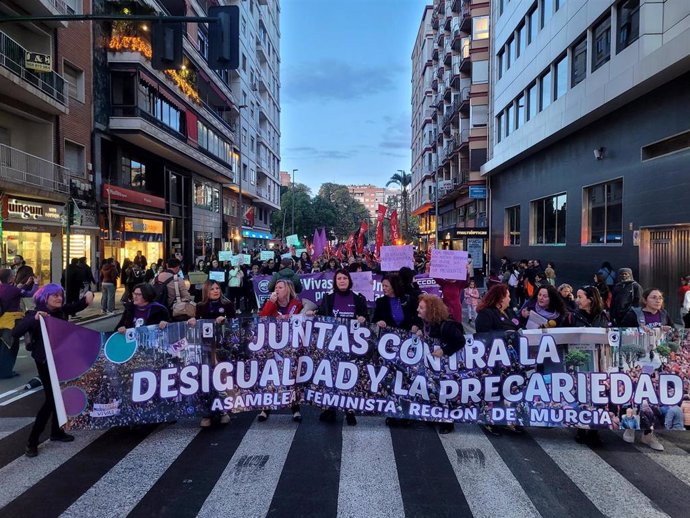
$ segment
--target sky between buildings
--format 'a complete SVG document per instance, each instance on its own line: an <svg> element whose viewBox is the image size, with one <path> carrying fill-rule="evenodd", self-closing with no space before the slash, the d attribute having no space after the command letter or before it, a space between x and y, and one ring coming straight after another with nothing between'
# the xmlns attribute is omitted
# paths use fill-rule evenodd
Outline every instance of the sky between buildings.
<svg viewBox="0 0 690 518"><path fill-rule="evenodd" d="M315 195L323 182L384 185L398 169L410 171L411 53L426 2L422 0L284 0L281 4L281 170L297 169L295 181L309 186Z"/></svg>

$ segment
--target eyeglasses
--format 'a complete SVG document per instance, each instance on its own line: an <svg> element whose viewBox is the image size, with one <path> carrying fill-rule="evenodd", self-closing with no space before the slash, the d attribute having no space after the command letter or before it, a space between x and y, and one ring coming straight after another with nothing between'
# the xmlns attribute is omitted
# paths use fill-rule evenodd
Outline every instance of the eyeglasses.
<svg viewBox="0 0 690 518"><path fill-rule="evenodd" d="M142 294L139 290L139 292L136 292L136 291L132 293L132 295L141 296L142 296Z"/></svg>

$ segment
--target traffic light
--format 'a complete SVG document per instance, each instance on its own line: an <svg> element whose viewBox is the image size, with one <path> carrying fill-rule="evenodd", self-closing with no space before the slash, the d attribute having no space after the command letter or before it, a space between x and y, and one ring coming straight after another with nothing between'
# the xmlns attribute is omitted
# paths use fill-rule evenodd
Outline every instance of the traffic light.
<svg viewBox="0 0 690 518"><path fill-rule="evenodd" d="M151 26L152 48L152 57L151 62L154 69L159 70L180 69L183 62L183 36L185 28L185 23L165 23L161 21L154 21Z"/></svg>
<svg viewBox="0 0 690 518"><path fill-rule="evenodd" d="M209 52L208 63L210 67L215 70L226 69L237 69L239 65L240 48L239 41L240 21L239 6L210 6L208 12L208 17L219 18L218 22L209 22Z"/></svg>

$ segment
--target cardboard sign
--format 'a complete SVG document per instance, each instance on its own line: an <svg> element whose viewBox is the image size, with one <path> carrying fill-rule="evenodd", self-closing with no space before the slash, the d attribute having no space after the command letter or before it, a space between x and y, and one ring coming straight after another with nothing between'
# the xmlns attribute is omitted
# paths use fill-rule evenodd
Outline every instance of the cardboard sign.
<svg viewBox="0 0 690 518"><path fill-rule="evenodd" d="M366 272L354 272L350 274L353 282L352 290L364 296L367 301L374 301L374 284L371 270Z"/></svg>
<svg viewBox="0 0 690 518"><path fill-rule="evenodd" d="M308 251L304 248L299 248L301 249L296 249L295 254L298 258L300 257L303 252L307 252Z"/></svg>
<svg viewBox="0 0 690 518"><path fill-rule="evenodd" d="M260 254L260 259L263 263L263 261L267 261L275 258L275 255L273 251L261 251Z"/></svg>
<svg viewBox="0 0 690 518"><path fill-rule="evenodd" d="M222 262L227 261L231 261L233 254L231 251L219 251L218 254L218 260Z"/></svg>
<svg viewBox="0 0 690 518"><path fill-rule="evenodd" d="M430 276L435 278L457 280L466 280L467 276L467 265L468 253L463 251L432 249L431 254Z"/></svg>
<svg viewBox="0 0 690 518"><path fill-rule="evenodd" d="M403 246L383 246L380 251L381 263L381 271L397 271L401 268L405 267L414 268L413 251L413 246L409 245Z"/></svg>
<svg viewBox="0 0 690 518"><path fill-rule="evenodd" d="M225 282L225 272L223 271L210 271L208 275L209 280L213 280L221 283Z"/></svg>
<svg viewBox="0 0 690 518"><path fill-rule="evenodd" d="M286 242L288 247L292 245L296 247L300 244L298 235L294 234L286 237Z"/></svg>

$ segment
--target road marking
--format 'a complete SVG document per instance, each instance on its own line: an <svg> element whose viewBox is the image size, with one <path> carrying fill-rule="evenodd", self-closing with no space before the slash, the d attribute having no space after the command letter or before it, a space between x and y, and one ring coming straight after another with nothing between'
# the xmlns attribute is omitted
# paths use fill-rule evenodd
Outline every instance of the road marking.
<svg viewBox="0 0 690 518"><path fill-rule="evenodd" d="M510 516L533 517L541 516L536 508L515 477L480 428L475 425L456 425L456 432L441 436L441 441L472 512L474 517Z"/></svg>
<svg viewBox="0 0 690 518"><path fill-rule="evenodd" d="M375 516L404 516L404 510L391 436L381 417L357 416L358 422L357 427L343 426L343 435L338 504L338 517Z"/></svg>
<svg viewBox="0 0 690 518"><path fill-rule="evenodd" d="M0 419L0 440L12 434L31 423L34 421L34 417L9 417Z"/></svg>
<svg viewBox="0 0 690 518"><path fill-rule="evenodd" d="M69 517L89 516L94 518L112 516L115 509L119 515L126 515L132 510L199 432L200 428L196 424L185 427L177 426L160 428L141 442L72 505L60 516Z"/></svg>
<svg viewBox="0 0 690 518"><path fill-rule="evenodd" d="M269 422L263 423L254 422L248 431L199 512L198 517L265 517L268 511L298 425L292 421L292 415L274 415L270 417Z"/></svg>
<svg viewBox="0 0 690 518"><path fill-rule="evenodd" d="M37 387L17 396L14 397L1 403L0 402L0 406L6 406L12 403L30 395L36 392L43 390L43 389L42 385L41 387Z"/></svg>

